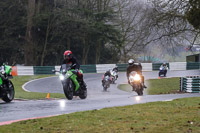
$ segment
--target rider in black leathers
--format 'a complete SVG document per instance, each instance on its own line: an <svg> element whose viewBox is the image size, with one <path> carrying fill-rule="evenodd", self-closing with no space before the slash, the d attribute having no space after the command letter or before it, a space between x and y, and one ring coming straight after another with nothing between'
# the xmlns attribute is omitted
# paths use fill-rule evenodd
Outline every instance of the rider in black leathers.
<svg viewBox="0 0 200 133"><path fill-rule="evenodd" d="M103 76L102 81L102 85L103 85L105 81L104 78L107 76L111 77L111 74L109 70L107 70ZM110 81L111 83L111 80Z"/></svg>
<svg viewBox="0 0 200 133"><path fill-rule="evenodd" d="M130 83L129 79L129 75L132 71L136 71L139 75L140 74L142 78L143 87L146 88L147 88L144 84L144 76L142 74L142 66L139 62L137 66L137 64L134 64L134 59L130 59L128 62L129 66L128 66L126 75L128 80L129 85Z"/></svg>

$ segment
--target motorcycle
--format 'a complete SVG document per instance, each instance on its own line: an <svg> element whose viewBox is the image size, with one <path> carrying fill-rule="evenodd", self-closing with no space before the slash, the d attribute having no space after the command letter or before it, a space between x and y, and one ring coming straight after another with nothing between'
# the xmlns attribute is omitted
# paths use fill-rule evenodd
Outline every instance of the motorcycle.
<svg viewBox="0 0 200 133"><path fill-rule="evenodd" d="M52 72L58 72L60 73L59 76L60 79L63 87L64 93L66 97L68 100L72 100L73 98L73 96L78 96L82 99L85 99L87 96L87 90L86 85L82 80L77 77L76 72L75 70L71 68L72 66L67 67L66 63L65 65L64 63L61 68L62 68L61 71L52 70L54 71ZM82 75L83 73L83 71L81 70L79 70Z"/></svg>
<svg viewBox="0 0 200 133"><path fill-rule="evenodd" d="M11 73L12 69L12 67L8 65L5 65L5 64L1 66L0 71L0 97L3 101L7 102L7 103L12 101L14 98L15 92L13 83L9 79L13 78Z"/></svg>
<svg viewBox="0 0 200 133"><path fill-rule="evenodd" d="M163 67L161 66L159 69L159 75L158 73L159 77L162 76L166 77L167 70Z"/></svg>
<svg viewBox="0 0 200 133"><path fill-rule="evenodd" d="M106 91L107 91L107 90L110 86L110 81L111 83L110 78L108 75L104 77L102 85L103 86L103 90Z"/></svg>
<svg viewBox="0 0 200 133"><path fill-rule="evenodd" d="M112 70L110 71L111 75L111 80L112 78L111 83L114 84L115 84L116 79L117 81L118 76L117 72Z"/></svg>
<svg viewBox="0 0 200 133"><path fill-rule="evenodd" d="M141 75L137 74L137 72L136 71L132 71L129 75L129 82L132 87L133 91L135 91L139 96L143 95L143 91L142 80Z"/></svg>

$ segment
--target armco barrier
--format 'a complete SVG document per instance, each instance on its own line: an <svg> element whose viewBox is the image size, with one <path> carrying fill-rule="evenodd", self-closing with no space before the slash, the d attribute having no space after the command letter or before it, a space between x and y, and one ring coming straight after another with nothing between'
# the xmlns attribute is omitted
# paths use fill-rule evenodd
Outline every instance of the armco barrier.
<svg viewBox="0 0 200 133"><path fill-rule="evenodd" d="M189 76L185 77L181 77L180 80L180 90L182 93L182 91L186 92L195 93L200 93L200 76Z"/></svg>
<svg viewBox="0 0 200 133"><path fill-rule="evenodd" d="M55 66L33 66L34 71L34 75L43 74L55 74L51 71L55 69Z"/></svg>
<svg viewBox="0 0 200 133"><path fill-rule="evenodd" d="M187 66L186 69L189 70L200 69L200 62L187 62Z"/></svg>
<svg viewBox="0 0 200 133"><path fill-rule="evenodd" d="M33 66L17 66L17 74L20 75L34 75Z"/></svg>
<svg viewBox="0 0 200 133"><path fill-rule="evenodd" d="M118 70L119 72L123 72L126 71L126 70L128 66L128 64L117 64Z"/></svg>
<svg viewBox="0 0 200 133"><path fill-rule="evenodd" d="M112 69L117 65L113 64L99 64L97 65L96 66L96 72L99 73L104 73L108 70Z"/></svg>
<svg viewBox="0 0 200 133"><path fill-rule="evenodd" d="M160 66L164 63L152 63L152 67L153 69L151 70L159 70ZM169 63L166 63L166 64L170 70L170 68Z"/></svg>
<svg viewBox="0 0 200 133"><path fill-rule="evenodd" d="M142 71L152 71L152 63L141 63L142 67Z"/></svg>
<svg viewBox="0 0 200 133"><path fill-rule="evenodd" d="M83 73L96 73L96 65L82 65L81 64L80 69L83 70Z"/></svg>
<svg viewBox="0 0 200 133"><path fill-rule="evenodd" d="M170 70L174 71L179 70L186 70L186 62L171 62L170 64L169 62Z"/></svg>
<svg viewBox="0 0 200 133"><path fill-rule="evenodd" d="M84 73L96 73L96 65L81 65L80 68L83 72ZM55 70L60 71L60 67L62 66L55 66ZM60 73L56 72L56 76L57 75Z"/></svg>

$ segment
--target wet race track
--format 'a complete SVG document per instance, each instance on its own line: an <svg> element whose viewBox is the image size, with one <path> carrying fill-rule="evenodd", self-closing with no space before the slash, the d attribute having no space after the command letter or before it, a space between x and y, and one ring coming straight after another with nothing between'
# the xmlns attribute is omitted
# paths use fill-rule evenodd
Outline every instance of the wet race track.
<svg viewBox="0 0 200 133"><path fill-rule="evenodd" d="M119 77L115 84L111 84L111 85L107 92L104 92L101 84L102 74L84 74L84 81L86 82L88 90L88 97L84 100L75 97L73 100L62 99L52 100L14 100L10 103L7 104L0 100L0 125L10 123L16 121L44 117L52 116L74 112L89 110L99 109L107 107L130 105L141 103L144 103L158 101L167 101L179 98L190 97L199 97L200 95L199 93L193 94L188 93L186 94L149 95L144 92L144 96L139 96L134 92L125 92L118 89L117 88L118 85L127 82L127 80L124 73L119 73ZM63 93L62 85L58 77L51 77L32 81L24 85L24 88L28 91L34 92L51 93ZM189 71L169 71L166 77L194 76L200 75L200 70L191 70ZM158 78L158 72L143 72L145 79Z"/></svg>

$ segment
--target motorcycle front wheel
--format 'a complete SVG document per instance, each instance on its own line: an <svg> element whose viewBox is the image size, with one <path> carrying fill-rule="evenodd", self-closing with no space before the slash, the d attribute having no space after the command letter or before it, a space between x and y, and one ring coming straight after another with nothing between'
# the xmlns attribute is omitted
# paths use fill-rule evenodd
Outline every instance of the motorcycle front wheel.
<svg viewBox="0 0 200 133"><path fill-rule="evenodd" d="M7 103L12 101L14 98L15 93L14 88L14 87L11 81L9 81L8 85L9 83L8 87L9 85L9 88L6 92L8 93L1 99L6 102L7 102Z"/></svg>
<svg viewBox="0 0 200 133"><path fill-rule="evenodd" d="M66 97L68 100L72 100L73 98L73 84L72 80L68 78L66 81L66 83L63 83L63 87L64 93Z"/></svg>
<svg viewBox="0 0 200 133"><path fill-rule="evenodd" d="M82 90L80 95L78 96L82 99L85 99L87 96L87 89L83 90Z"/></svg>
<svg viewBox="0 0 200 133"><path fill-rule="evenodd" d="M143 92L140 88L139 90L136 90L136 93L140 96L144 95L143 94Z"/></svg>
<svg viewBox="0 0 200 133"><path fill-rule="evenodd" d="M144 95L143 94L143 89L141 84L140 84L136 86L135 92L140 96Z"/></svg>

